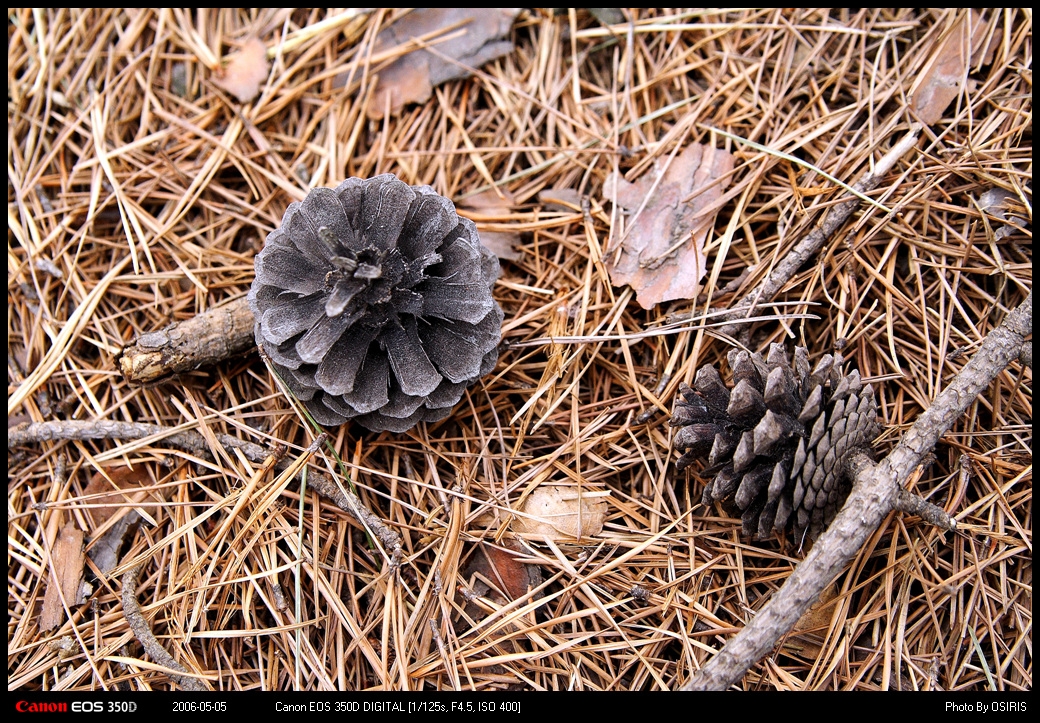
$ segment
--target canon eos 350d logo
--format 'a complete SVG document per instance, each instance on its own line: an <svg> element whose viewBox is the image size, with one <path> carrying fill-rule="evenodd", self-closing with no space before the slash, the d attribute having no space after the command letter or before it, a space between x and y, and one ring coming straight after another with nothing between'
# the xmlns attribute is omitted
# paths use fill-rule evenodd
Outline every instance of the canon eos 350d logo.
<svg viewBox="0 0 1040 723"><path fill-rule="evenodd" d="M89 713L116 712L134 712L137 708L137 703L126 701L110 701L108 703L101 701L37 701L17 700L15 704L15 711L21 713Z"/></svg>

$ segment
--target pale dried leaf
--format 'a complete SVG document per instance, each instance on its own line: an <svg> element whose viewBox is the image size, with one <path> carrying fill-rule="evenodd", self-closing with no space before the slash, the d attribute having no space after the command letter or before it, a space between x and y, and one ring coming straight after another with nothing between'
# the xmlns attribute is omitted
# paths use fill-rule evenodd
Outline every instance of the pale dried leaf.
<svg viewBox="0 0 1040 723"><path fill-rule="evenodd" d="M619 8L587 8L590 13L603 25L614 25L625 21L624 15Z"/></svg>
<svg viewBox="0 0 1040 723"><path fill-rule="evenodd" d="M62 603L62 596L70 607L80 604L84 565L83 545L84 533L71 521L66 523L60 532L52 550L51 559L55 574L49 579L45 595L40 620L40 629L47 631L51 630L64 623L65 615ZM58 586L54 584L56 579Z"/></svg>
<svg viewBox="0 0 1040 723"><path fill-rule="evenodd" d="M1009 191L998 187L994 187L988 189L979 196L979 205L981 209L1001 219L1005 219L1005 204L1010 200L1017 200L1017 196Z"/></svg>
<svg viewBox="0 0 1040 723"><path fill-rule="evenodd" d="M378 71L379 81L366 113L373 119L382 118L388 105L391 115L396 114L408 103L421 103L430 98L433 88L449 80L467 77L469 73L465 66L476 68L513 51L513 46L508 37L519 8L444 8L418 8L380 32L376 39L374 53L384 52L416 38L423 38L436 47L438 53L458 62L452 62L422 49L407 53ZM450 32L461 31L461 36L437 45L435 35L441 31Z"/></svg>
<svg viewBox="0 0 1040 723"><path fill-rule="evenodd" d="M925 70L915 84L916 88L912 94L912 105L921 121L930 125L939 121L952 101L962 92L968 71L968 66L986 60L992 53L992 43L988 46L982 46L987 36L987 28L978 12L971 10L963 14L935 50L934 54Z"/></svg>
<svg viewBox="0 0 1040 723"><path fill-rule="evenodd" d="M59 662L66 660L78 654L81 649L72 635L65 635L57 640L51 640L48 644L48 648L57 654Z"/></svg>
<svg viewBox="0 0 1040 723"><path fill-rule="evenodd" d="M239 51L233 54L226 60L226 64L214 73L213 81L216 85L237 98L240 102L245 103L255 99L259 92L261 85L267 80L270 68L266 53L266 45L256 37L250 37L243 44Z"/></svg>
<svg viewBox="0 0 1040 723"><path fill-rule="evenodd" d="M1007 222L994 229L994 238L998 241L1014 233L1015 227L1026 228L1026 222L1023 218L1007 211L1017 208L1021 209L1022 205L1018 196L1002 188L997 187L989 189L980 195L978 202L980 208L988 214Z"/></svg>
<svg viewBox="0 0 1040 723"><path fill-rule="evenodd" d="M187 67L185 63L181 62L173 65L171 69L170 78L170 90L177 96L182 98L187 97L188 91L188 84Z"/></svg>
<svg viewBox="0 0 1040 723"><path fill-rule="evenodd" d="M706 271L705 241L715 218L714 211L701 213L714 204L729 184L728 176L733 168L733 157L728 151L701 144L692 144L673 159L665 170L663 159L657 162L653 170L631 184L613 173L604 183L604 196L622 207L630 217L620 249L608 254L607 265L612 283L618 286L628 284L636 291L638 303L646 310L663 301L696 298L701 288L700 282Z"/></svg>
<svg viewBox="0 0 1040 723"><path fill-rule="evenodd" d="M521 243L521 235L517 232L496 230L492 231L481 228L480 219L509 219L515 205L515 198L509 190L503 189L490 189L466 197L459 202L459 207L467 211L466 215L477 222L481 243L503 260L518 261L523 255L514 248Z"/></svg>
<svg viewBox="0 0 1040 723"><path fill-rule="evenodd" d="M141 517L136 511L131 511L118 520L95 542L91 546L88 552L90 558L101 573L107 573L115 568L119 561L119 554L132 531L136 529Z"/></svg>
<svg viewBox="0 0 1040 723"><path fill-rule="evenodd" d="M548 538L554 541L572 542L579 539L597 536L601 533L607 513L607 503L604 498L571 486L548 485L540 487L530 494L523 505L523 516L517 516L513 523L516 532L537 538Z"/></svg>

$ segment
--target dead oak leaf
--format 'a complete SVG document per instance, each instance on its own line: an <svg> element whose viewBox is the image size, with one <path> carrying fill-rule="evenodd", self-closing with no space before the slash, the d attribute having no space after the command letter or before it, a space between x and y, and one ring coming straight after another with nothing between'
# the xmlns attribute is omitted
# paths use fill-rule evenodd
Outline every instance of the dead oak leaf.
<svg viewBox="0 0 1040 723"><path fill-rule="evenodd" d="M465 66L476 68L513 51L513 46L508 37L519 8L418 8L379 32L374 45L374 53L384 52L414 39L423 38L437 49L437 54L421 49L406 53L378 71L378 83L366 112L370 118L381 120L388 106L391 115L395 115L408 103L423 103L431 97L433 88L449 80L467 77L469 73ZM437 34L459 32L459 36L440 44L435 43Z"/></svg>
<svg viewBox="0 0 1040 723"><path fill-rule="evenodd" d="M495 217L510 216L516 203L514 195L507 189L503 188L497 189L491 189L468 195L458 201L456 205L485 217ZM477 218L473 220L481 220Z"/></svg>
<svg viewBox="0 0 1040 723"><path fill-rule="evenodd" d="M490 250L501 260L517 261L522 257L522 253L516 249L522 241L519 233L509 232L480 230L478 226L481 243Z"/></svg>
<svg viewBox="0 0 1040 723"><path fill-rule="evenodd" d="M912 107L922 122L931 125L940 121L949 105L962 92L971 65L991 62L997 36L989 34L987 24L983 22L980 14L973 10L968 10L959 17L941 43L935 49L933 55L911 89ZM987 36L991 42L986 43Z"/></svg>
<svg viewBox="0 0 1040 723"><path fill-rule="evenodd" d="M663 301L697 298L706 269L705 241L716 215L712 208L727 187L734 162L728 151L701 144L692 144L665 166L665 161L658 161L652 170L632 184L613 173L604 183L604 197L619 205L631 217L619 249L607 255L606 263L613 285L630 285L636 292L638 303L646 310Z"/></svg>
<svg viewBox="0 0 1040 723"><path fill-rule="evenodd" d="M267 80L270 69L265 43L255 37L250 37L243 44L239 51L228 57L225 64L214 72L213 81L217 86L234 96L242 103L250 102L258 96L261 85Z"/></svg>
<svg viewBox="0 0 1040 723"><path fill-rule="evenodd" d="M519 543L511 537L507 537L501 541L501 547L484 542L478 543L478 547L462 571L462 575L471 585L478 595L491 597L497 604L502 604L525 597L540 583L540 569L535 565L530 565L519 561L524 552ZM475 618L484 616L473 614Z"/></svg>
<svg viewBox="0 0 1040 723"><path fill-rule="evenodd" d="M460 572L463 583L457 588L464 598L462 602L465 615L464 621L460 621L460 632L468 627L467 622L484 620L489 614L486 605L479 603L478 598L486 598L499 607L514 601L523 600L530 602L531 597L541 597L541 593L532 592L542 584L541 568L537 565L521 562L524 552L522 546L514 537L506 535L497 546L486 542L478 542L467 562ZM505 630L509 633L518 633L522 630L516 622L506 623Z"/></svg>
<svg viewBox="0 0 1040 723"><path fill-rule="evenodd" d="M570 188L552 188L539 191L538 196L538 201L543 204L548 211L574 212L575 209L581 209L582 205L582 199L581 195L577 190Z"/></svg>
<svg viewBox="0 0 1040 723"><path fill-rule="evenodd" d="M838 599L838 587L834 584L830 584L821 594L818 600L801 616L792 629L791 633L792 639L797 636L798 640L790 639L786 646L801 657L811 660L817 659L822 651L823 636L830 626Z"/></svg>
<svg viewBox="0 0 1040 723"><path fill-rule="evenodd" d="M154 486L154 481L145 467L131 468L120 464L95 473L84 490L84 496L90 496L90 504L97 506L88 508L88 514L94 526L94 530L100 527L111 517L125 507L139 507L152 516L157 512L155 504L161 504L164 500L163 494L154 489L147 489ZM141 504L146 501L152 504Z"/></svg>

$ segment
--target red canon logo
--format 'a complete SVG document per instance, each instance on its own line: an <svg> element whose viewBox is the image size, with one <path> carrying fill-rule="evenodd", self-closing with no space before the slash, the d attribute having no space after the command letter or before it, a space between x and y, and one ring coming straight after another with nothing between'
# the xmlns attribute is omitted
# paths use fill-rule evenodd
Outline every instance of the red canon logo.
<svg viewBox="0 0 1040 723"><path fill-rule="evenodd" d="M20 700L15 703L15 708L17 712L28 713L45 713L66 712L70 711L68 703L64 702L27 701Z"/></svg>

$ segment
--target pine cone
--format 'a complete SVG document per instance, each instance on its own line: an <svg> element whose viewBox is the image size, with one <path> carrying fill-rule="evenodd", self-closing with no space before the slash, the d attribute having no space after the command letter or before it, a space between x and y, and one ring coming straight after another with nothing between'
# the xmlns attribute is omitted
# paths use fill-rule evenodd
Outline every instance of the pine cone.
<svg viewBox="0 0 1040 723"><path fill-rule="evenodd" d="M444 419L469 385L492 370L497 360L503 313L490 292L500 270L497 257L481 245L473 222L457 216L453 204L428 186L410 187L389 173L366 180L351 177L335 188L315 188L300 202L289 204L280 227L269 235L265 247L256 257L256 277L249 294L257 342L267 352L281 378L321 425L339 425L352 418L371 430L403 432L420 422Z"/></svg>
<svg viewBox="0 0 1040 723"><path fill-rule="evenodd" d="M871 385L862 383L858 371L843 373L841 355L824 355L810 373L807 349L796 346L793 368L782 344L771 344L767 360L757 353L730 351L728 357L734 380L733 389L727 388L713 366L703 365L695 376L695 390L683 383L670 425L681 427L675 436L675 447L684 452L676 464L680 471L707 453L709 466L704 473L716 475L704 490L703 502L721 501L742 511L743 534L761 539L791 526L795 540L817 537L837 513L852 487L842 461L853 448L869 448L878 432L877 409Z"/></svg>

